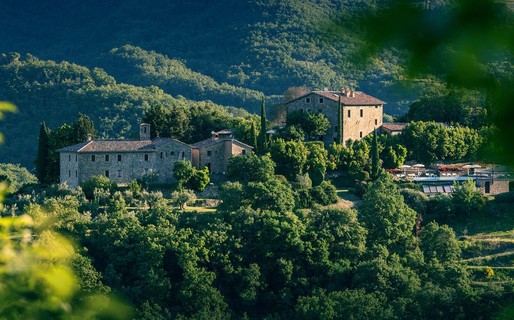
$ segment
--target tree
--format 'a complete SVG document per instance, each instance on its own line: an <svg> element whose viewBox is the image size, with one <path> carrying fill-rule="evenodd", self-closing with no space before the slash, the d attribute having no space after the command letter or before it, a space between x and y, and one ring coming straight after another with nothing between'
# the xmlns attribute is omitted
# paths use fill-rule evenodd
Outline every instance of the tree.
<svg viewBox="0 0 514 320"><path fill-rule="evenodd" d="M435 222L431 222L424 227L420 234L420 247L427 261L434 258L443 263L453 263L460 259L461 251L458 241L453 230L448 225L439 225Z"/></svg>
<svg viewBox="0 0 514 320"><path fill-rule="evenodd" d="M306 165L306 170L312 180L313 186L317 186L321 184L325 178L325 174L327 170L328 162L328 153L324 146L323 142L309 142L304 144L306 145L308 151Z"/></svg>
<svg viewBox="0 0 514 320"><path fill-rule="evenodd" d="M454 191L451 195L452 210L456 217L461 217L465 218L474 215L478 214L485 204L485 199L481 192L476 188L474 181L468 180L459 185L460 184L454 183Z"/></svg>
<svg viewBox="0 0 514 320"><path fill-rule="evenodd" d="M339 95L338 102L338 117L337 136L337 144L341 144L343 143L342 138L343 134L342 133L343 128L342 111L341 95Z"/></svg>
<svg viewBox="0 0 514 320"><path fill-rule="evenodd" d="M49 149L49 130L46 126L45 122L41 122L40 126L38 144L38 150L37 157L35 161L35 165L36 175L40 183L44 184L47 183L48 171Z"/></svg>
<svg viewBox="0 0 514 320"><path fill-rule="evenodd" d="M380 173L380 163L379 148L377 135L376 130L374 130L373 135L373 137L371 149L371 178L374 179L378 178L378 177Z"/></svg>
<svg viewBox="0 0 514 320"><path fill-rule="evenodd" d="M227 166L227 178L231 179L235 179L242 182L265 182L273 178L275 170L275 164L268 155L259 156L254 153L250 153L249 155L232 156L229 160Z"/></svg>
<svg viewBox="0 0 514 320"><path fill-rule="evenodd" d="M279 139L272 141L270 149L270 154L272 159L276 165L276 169L275 167L276 174L281 174L285 176L289 179L294 179L295 176L304 172L305 166L307 159L308 150L302 142L286 141Z"/></svg>
<svg viewBox="0 0 514 320"><path fill-rule="evenodd" d="M413 236L414 227L416 220L416 212L406 205L396 185L389 174L383 174L374 182L373 182L364 195L361 207L359 219L363 222L369 233L368 240L371 244L381 244L387 247L403 246L411 240Z"/></svg>
<svg viewBox="0 0 514 320"><path fill-rule="evenodd" d="M253 122L252 120L251 125L251 146L255 149L253 150L257 150L258 146L257 141L257 133L254 120Z"/></svg>
<svg viewBox="0 0 514 320"><path fill-rule="evenodd" d="M329 121L325 115L321 113L315 113L295 111L288 113L286 121L287 126L300 126L310 141L311 140L317 140L326 133L330 125Z"/></svg>
<svg viewBox="0 0 514 320"><path fill-rule="evenodd" d="M195 169L192 165L190 161L183 160L179 160L174 163L174 167L173 174L174 177L177 181L178 186L177 187L180 191L186 183L191 179L195 173Z"/></svg>
<svg viewBox="0 0 514 320"><path fill-rule="evenodd" d="M187 182L186 185L190 188L196 191L200 192L204 190L209 183L210 181L209 171L207 167L204 167L198 170L195 169L193 174Z"/></svg>
<svg viewBox="0 0 514 320"><path fill-rule="evenodd" d="M89 116L80 113L77 119L73 124L74 134L74 140L78 142L87 141L93 139L95 136L95 128L93 123Z"/></svg>
<svg viewBox="0 0 514 320"><path fill-rule="evenodd" d="M267 131L266 111L265 106L265 99L263 95L261 105L261 118L260 129L257 144L258 142L258 148L257 150L259 154L264 154L267 150L268 146L267 135L266 131Z"/></svg>
<svg viewBox="0 0 514 320"><path fill-rule="evenodd" d="M193 204L196 200L197 199L195 193L191 190L184 189L184 190L179 191L175 191L171 194L171 198L173 202L177 205L178 205L180 210L184 210L186 205L189 204Z"/></svg>
<svg viewBox="0 0 514 320"><path fill-rule="evenodd" d="M254 209L268 210L281 213L292 211L295 205L294 196L290 187L286 184L275 179L264 182L249 182L244 194L245 202L249 204Z"/></svg>
<svg viewBox="0 0 514 320"><path fill-rule="evenodd" d="M88 180L80 184L81 187L87 199L95 199L95 189L101 189L107 191L112 194L116 188L116 183L111 181L107 177L103 176L93 176Z"/></svg>

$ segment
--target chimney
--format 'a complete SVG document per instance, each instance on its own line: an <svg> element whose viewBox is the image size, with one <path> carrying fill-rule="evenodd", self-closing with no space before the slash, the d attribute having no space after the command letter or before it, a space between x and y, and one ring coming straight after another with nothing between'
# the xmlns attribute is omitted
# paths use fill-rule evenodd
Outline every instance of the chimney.
<svg viewBox="0 0 514 320"><path fill-rule="evenodd" d="M352 90L348 88L345 90L345 96L347 97L351 97L352 93Z"/></svg>
<svg viewBox="0 0 514 320"><path fill-rule="evenodd" d="M92 141L92 137L91 133L88 133L87 136L87 141Z"/></svg>
<svg viewBox="0 0 514 320"><path fill-rule="evenodd" d="M341 88L340 91L343 96L347 95L346 94L346 89L345 88Z"/></svg>
<svg viewBox="0 0 514 320"><path fill-rule="evenodd" d="M151 140L150 128L150 124L145 123L141 123L140 126L140 140L142 141L147 140Z"/></svg>

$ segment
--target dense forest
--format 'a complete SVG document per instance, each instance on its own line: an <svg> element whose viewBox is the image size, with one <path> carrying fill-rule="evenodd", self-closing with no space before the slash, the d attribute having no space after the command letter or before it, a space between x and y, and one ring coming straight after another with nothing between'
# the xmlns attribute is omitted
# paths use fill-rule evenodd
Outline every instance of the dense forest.
<svg viewBox="0 0 514 320"><path fill-rule="evenodd" d="M343 12L347 17L371 4L367 1L238 1L222 2L198 1L186 4L175 1L154 1L147 3L132 1L82 3L78 1L61 2L51 1L40 4L3 0L0 15L1 52L5 53L0 62L0 98L17 104L20 114L10 117L3 130L7 136L7 143L0 152L3 159L30 167L34 156L37 125L41 120L54 127L73 120L80 112L89 114L104 137L121 138L139 121L149 105L162 104L198 105L197 101L211 101L215 104L240 108L253 112L258 111L260 98L264 93L270 105L283 102L282 94L290 87L305 86L317 89L349 87L359 88L387 102L386 114L402 114L417 95L417 90L431 84L396 81L402 69L398 55L387 49L377 58L364 65L354 65L348 58L360 40L350 34L338 39L332 37L331 20ZM121 129L109 122L124 123Z"/></svg>

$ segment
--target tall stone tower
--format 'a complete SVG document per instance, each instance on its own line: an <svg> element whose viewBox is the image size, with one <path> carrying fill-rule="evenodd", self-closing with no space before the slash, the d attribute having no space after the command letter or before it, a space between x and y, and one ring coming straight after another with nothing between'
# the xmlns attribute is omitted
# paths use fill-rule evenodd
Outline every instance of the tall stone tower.
<svg viewBox="0 0 514 320"><path fill-rule="evenodd" d="M147 140L151 140L150 128L150 124L146 123L141 123L140 126L140 140L142 141Z"/></svg>

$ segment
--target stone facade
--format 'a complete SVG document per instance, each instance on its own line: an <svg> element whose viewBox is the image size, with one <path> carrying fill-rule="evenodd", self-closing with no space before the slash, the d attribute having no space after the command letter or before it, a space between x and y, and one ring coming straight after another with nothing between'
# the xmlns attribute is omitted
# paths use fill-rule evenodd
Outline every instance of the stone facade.
<svg viewBox="0 0 514 320"><path fill-rule="evenodd" d="M320 112L324 114L330 122L330 126L323 138L324 144L328 145L337 140L338 126L338 115L340 114L342 118L342 140L344 144L351 140L358 140L371 133L382 125L384 102L368 95L362 92L356 92L349 90L343 90L341 91L314 91L287 103L287 112L299 111L302 112ZM338 110L341 104L341 114Z"/></svg>
<svg viewBox="0 0 514 320"><path fill-rule="evenodd" d="M59 149L60 157L60 183L66 183L71 187L75 187L94 176L102 175L119 184L127 183L135 179L140 179L146 175L156 174L157 183L168 183L174 181L173 172L174 162L178 160L192 161L193 155L193 148L189 145L173 139L157 138L153 140L94 140ZM149 126L141 125L141 138L149 138Z"/></svg>
<svg viewBox="0 0 514 320"><path fill-rule="evenodd" d="M91 140L57 150L60 154L60 183L66 183L71 187L75 187L95 176L104 176L119 184L124 184L136 179L140 179L147 175L155 174L157 183L168 183L176 181L173 176L174 163L179 160L191 161L196 168L207 166L212 174L224 174L230 156L251 153L252 147L234 139L232 131L224 130L213 134L212 138L199 142L192 146L173 139L163 138L150 139L150 126L146 124L140 124L140 140Z"/></svg>
<svg viewBox="0 0 514 320"><path fill-rule="evenodd" d="M213 136L209 139L204 140L194 144L193 147L198 151L194 157L193 162L199 167L206 166L211 174L225 174L227 168L227 164L230 157L238 155L247 154L254 148L234 139L232 131L224 130L219 132L213 133Z"/></svg>
<svg viewBox="0 0 514 320"><path fill-rule="evenodd" d="M476 184L477 188L485 195L496 195L502 193L509 192L509 180L487 179L477 179Z"/></svg>

